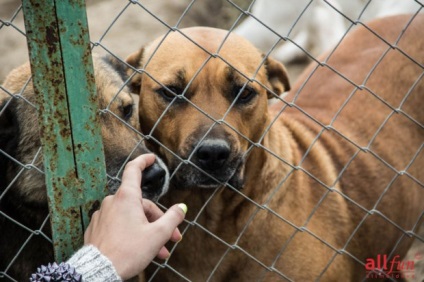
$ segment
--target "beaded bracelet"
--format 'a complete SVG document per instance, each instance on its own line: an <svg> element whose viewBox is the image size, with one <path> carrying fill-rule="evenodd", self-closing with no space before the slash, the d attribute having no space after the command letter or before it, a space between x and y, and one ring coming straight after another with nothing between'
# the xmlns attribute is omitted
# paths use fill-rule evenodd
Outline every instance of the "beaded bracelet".
<svg viewBox="0 0 424 282"><path fill-rule="evenodd" d="M76 272L74 267L72 267L68 264L63 262L58 265L55 261L53 264L49 264L46 266L42 265L41 267L37 268L37 272L31 275L30 282L60 282L64 281L75 282L82 282L82 276Z"/></svg>

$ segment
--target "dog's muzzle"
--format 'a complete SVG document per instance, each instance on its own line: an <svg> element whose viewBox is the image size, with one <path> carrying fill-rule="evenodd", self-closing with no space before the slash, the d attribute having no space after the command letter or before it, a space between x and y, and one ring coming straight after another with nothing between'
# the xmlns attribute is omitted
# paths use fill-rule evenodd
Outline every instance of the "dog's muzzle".
<svg viewBox="0 0 424 282"><path fill-rule="evenodd" d="M148 200L156 201L168 191L169 183L169 172L163 161L157 156L155 162L150 166L145 169L142 174L142 181L141 185L143 198L150 199Z"/></svg>
<svg viewBox="0 0 424 282"><path fill-rule="evenodd" d="M193 163L182 164L178 169L176 176L178 180L178 184L182 188L216 188L224 185L229 184L238 189L241 189L242 183L241 175L240 171L243 163L242 159L237 153L233 151L229 142L225 139L211 139L204 139L201 143L196 144L189 155L191 155L190 161Z"/></svg>

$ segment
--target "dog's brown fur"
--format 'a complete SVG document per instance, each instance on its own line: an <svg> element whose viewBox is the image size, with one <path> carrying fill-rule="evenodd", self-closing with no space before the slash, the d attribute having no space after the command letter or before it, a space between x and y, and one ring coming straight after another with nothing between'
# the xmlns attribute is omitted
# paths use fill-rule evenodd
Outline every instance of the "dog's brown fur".
<svg viewBox="0 0 424 282"><path fill-rule="evenodd" d="M47 241L42 235L33 235L22 226L35 230L39 230L48 213L45 180L43 172L43 160L39 135L35 96L32 83L26 84L31 76L30 65L26 64L12 71L8 76L2 86L10 93L17 95L21 93L20 98L13 98L4 91L0 91L0 148L3 152L0 156L0 209L9 219L0 214L0 271L7 270L6 275L18 281L27 281L38 266L54 261L52 244ZM138 146L140 138L129 126L135 129L139 128L136 106L134 104L133 97L125 86L120 92L123 82L116 69L116 61L94 56L94 63L95 77L100 109L108 109L111 113L102 114L100 118L107 169L108 174L113 177L119 177L120 172L127 160L147 151L144 146ZM118 187L119 182L111 180L108 187L114 192ZM50 227L48 221L42 230L46 235L50 237ZM16 162L26 165L33 164L26 169ZM17 251L24 246L21 252ZM28 243L24 244L29 237ZM7 268L10 263L11 267Z"/></svg>
<svg viewBox="0 0 424 282"><path fill-rule="evenodd" d="M143 133L151 134L164 146L151 142L150 147L162 156L174 174L169 198L173 202L186 202L189 208L188 220L195 220L194 226L189 226L168 262L171 267L192 281L247 281L284 281L283 276L298 281L361 281L365 276L366 258L376 258L377 254L405 255L411 242L397 226L407 231L414 228L424 208L424 189L416 182L423 183L422 168L424 164L422 154L414 158L423 142L423 129L416 124L424 124L423 100L424 84L422 79L413 87L424 70L418 65L424 62L424 17L419 16L410 25L398 44L399 48L418 62L414 63L400 52L393 50L367 29L359 28L345 39L328 61L331 68L311 66L299 80L285 100L294 102L293 108L280 102L268 108L266 98L289 88L286 73L282 65L268 58L256 74L263 57L254 47L235 35L230 35L220 47L227 32L208 28L191 28L169 34L162 42L160 38L127 59L128 63L147 72L133 77L132 85L140 94L140 119ZM203 140L224 140L232 146L228 162L240 157L241 161L228 169L219 167L207 172L215 179L210 180L196 168L180 162L178 158L187 159L197 167L201 166L196 154ZM411 16L389 18L369 24L370 28L390 43L394 43ZM246 79L236 71L229 71L228 64L255 81L248 84L259 94L246 104L238 103L224 116L231 103L231 85L245 83ZM178 281L180 277L166 267L155 273L155 281ZM180 93L190 83L184 94L191 103L177 98L169 107L172 96L158 82ZM239 134L258 144L244 157L251 143ZM185 37L190 38L211 54L219 53L219 57L213 57ZM348 99L355 89L352 82L364 87ZM223 187L218 183L227 180L233 188ZM213 126L213 119L226 121ZM401 111L396 114L386 104ZM388 49L378 66L373 67ZM243 196L235 190L242 187Z"/></svg>

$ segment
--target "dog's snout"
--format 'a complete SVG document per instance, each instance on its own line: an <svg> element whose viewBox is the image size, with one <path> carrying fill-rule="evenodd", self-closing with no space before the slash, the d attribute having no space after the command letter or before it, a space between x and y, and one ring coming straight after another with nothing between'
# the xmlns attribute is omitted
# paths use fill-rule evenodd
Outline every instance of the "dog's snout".
<svg viewBox="0 0 424 282"><path fill-rule="evenodd" d="M154 185L157 184L159 188L160 187L162 186L164 181L165 175L166 174L164 169L160 166L158 164L154 163L154 164L150 166L143 172L142 187L152 184Z"/></svg>
<svg viewBox="0 0 424 282"><path fill-rule="evenodd" d="M209 170L215 170L222 167L226 163L230 156L231 152L230 147L228 143L222 140L206 140L200 145L196 152L196 156L198 163L202 169Z"/></svg>
<svg viewBox="0 0 424 282"><path fill-rule="evenodd" d="M161 194L164 185L166 180L166 172L164 168L155 162L155 163L148 167L143 171L142 180L142 188L143 196L147 197L151 194Z"/></svg>

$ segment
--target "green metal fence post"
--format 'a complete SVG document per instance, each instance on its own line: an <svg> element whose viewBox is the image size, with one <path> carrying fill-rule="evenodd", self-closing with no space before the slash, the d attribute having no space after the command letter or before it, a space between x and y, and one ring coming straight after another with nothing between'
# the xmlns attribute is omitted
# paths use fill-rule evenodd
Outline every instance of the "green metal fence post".
<svg viewBox="0 0 424 282"><path fill-rule="evenodd" d="M106 193L106 178L105 163L99 121L97 100L84 0L23 0L24 15L34 87L37 96L40 130L44 153L44 165L51 217L52 231L56 260L62 261L83 244L83 233L88 223L88 215L90 211Z"/></svg>

